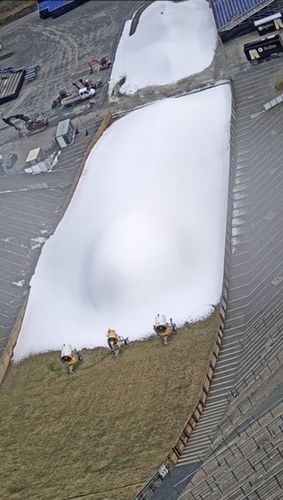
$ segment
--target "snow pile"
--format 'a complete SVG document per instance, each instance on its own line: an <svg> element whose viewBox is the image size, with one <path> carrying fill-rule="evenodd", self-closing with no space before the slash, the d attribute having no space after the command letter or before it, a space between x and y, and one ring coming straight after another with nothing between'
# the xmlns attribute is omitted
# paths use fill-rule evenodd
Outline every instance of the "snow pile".
<svg viewBox="0 0 283 500"><path fill-rule="evenodd" d="M14 355L16 361L32 353L60 349L64 342L79 348L106 345L107 328L115 328L121 335L136 339L151 333L156 312L172 316L177 323L201 317L211 311L210 304L216 304L220 297L222 281L229 159L230 90L228 84L185 97L166 99L133 112L116 122L107 130L89 155L84 172L68 210L55 232L45 244L31 283L31 292L25 317Z"/></svg>
<svg viewBox="0 0 283 500"><path fill-rule="evenodd" d="M154 85L163 85L175 82L192 74L200 72L210 65L213 59L217 38L217 33L212 13L207 0L189 0L185 2L176 3L167 1L159 1L152 4L142 13L135 33L129 37L131 21L126 22L118 47L111 75L109 87L110 96L115 85L125 76L127 81L120 87L120 93L131 94L144 87Z"/></svg>

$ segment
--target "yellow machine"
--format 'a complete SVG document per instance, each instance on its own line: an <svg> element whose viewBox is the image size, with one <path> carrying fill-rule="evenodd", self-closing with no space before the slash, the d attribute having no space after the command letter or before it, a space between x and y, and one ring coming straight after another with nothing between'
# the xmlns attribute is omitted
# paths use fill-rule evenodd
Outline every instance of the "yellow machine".
<svg viewBox="0 0 283 500"><path fill-rule="evenodd" d="M118 356L120 352L120 350L123 345L127 346L129 343L129 338L124 338L118 335L114 329L109 329L107 333L107 339L108 345L112 352L113 352L114 356Z"/></svg>
<svg viewBox="0 0 283 500"><path fill-rule="evenodd" d="M156 334L160 337L161 337L164 344L167 344L168 340L168 339L172 334L172 333L176 331L176 324L172 322L174 321L170 317L170 322L169 324L166 320L166 316L163 314L159 314L159 312L156 316L155 320L155 324L153 327Z"/></svg>
<svg viewBox="0 0 283 500"><path fill-rule="evenodd" d="M74 349L69 345L68 344L64 344L61 351L60 359L63 364L67 367L68 371L68 373L73 373L74 369L74 368L78 362L82 361L82 358L81 354Z"/></svg>

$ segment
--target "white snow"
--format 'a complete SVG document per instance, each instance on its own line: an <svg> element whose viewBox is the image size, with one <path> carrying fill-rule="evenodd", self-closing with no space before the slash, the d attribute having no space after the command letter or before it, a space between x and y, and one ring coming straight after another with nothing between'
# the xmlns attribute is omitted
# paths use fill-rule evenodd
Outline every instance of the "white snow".
<svg viewBox="0 0 283 500"><path fill-rule="evenodd" d="M135 33L129 36L131 20L126 22L117 50L113 67L108 91L110 96L114 87L125 76L127 81L120 87L120 93L131 94L144 87L168 84L202 71L210 65L213 59L217 38L217 33L212 13L207 0L189 0L177 3L166 1L160 1L152 3L141 15Z"/></svg>
<svg viewBox="0 0 283 500"><path fill-rule="evenodd" d="M13 284L19 287L21 287L25 284L25 280L21 280L17 282L12 282Z"/></svg>
<svg viewBox="0 0 283 500"><path fill-rule="evenodd" d="M46 239L45 237L39 236L35 238L31 238L31 242L30 240L31 245L31 249L33 250L40 247L44 242L45 244Z"/></svg>
<svg viewBox="0 0 283 500"><path fill-rule="evenodd" d="M227 84L181 98L165 99L131 113L117 121L105 132L88 157L85 169L67 212L55 232L44 245L31 285L31 291L26 313L14 355L16 361L33 353L61 349L63 342L79 348L106 345L107 328L115 328L121 335L136 339L152 333L152 326L157 311L171 317L178 323L202 317L210 312L212 304L216 304L220 298L222 282L229 162L230 89Z"/></svg>

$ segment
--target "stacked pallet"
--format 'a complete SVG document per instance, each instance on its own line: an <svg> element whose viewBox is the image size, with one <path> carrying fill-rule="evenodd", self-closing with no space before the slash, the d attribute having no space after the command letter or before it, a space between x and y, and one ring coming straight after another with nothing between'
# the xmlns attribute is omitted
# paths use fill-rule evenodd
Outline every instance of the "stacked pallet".
<svg viewBox="0 0 283 500"><path fill-rule="evenodd" d="M10 71L0 71L0 105L13 99L17 98L24 81L25 77L25 69L20 69L12 72Z"/></svg>
<svg viewBox="0 0 283 500"><path fill-rule="evenodd" d="M27 68L25 74L25 83L27 83L36 79L37 77L38 70L40 69L39 65L34 65Z"/></svg>

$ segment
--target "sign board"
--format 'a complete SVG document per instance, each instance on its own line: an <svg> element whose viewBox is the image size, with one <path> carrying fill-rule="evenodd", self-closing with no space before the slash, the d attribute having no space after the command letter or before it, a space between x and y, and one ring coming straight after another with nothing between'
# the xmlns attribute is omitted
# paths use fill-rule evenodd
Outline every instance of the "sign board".
<svg viewBox="0 0 283 500"><path fill-rule="evenodd" d="M258 20L254 22L254 26L257 28L258 34L262 36L274 31L279 30L283 28L283 23L281 11L277 13L269 16Z"/></svg>
<svg viewBox="0 0 283 500"><path fill-rule="evenodd" d="M252 63L258 63L262 61L278 55L283 52L283 45L281 37L278 35L272 35L261 40L257 40L253 42L243 45L244 52L248 61Z"/></svg>

